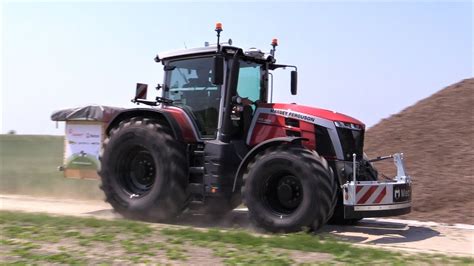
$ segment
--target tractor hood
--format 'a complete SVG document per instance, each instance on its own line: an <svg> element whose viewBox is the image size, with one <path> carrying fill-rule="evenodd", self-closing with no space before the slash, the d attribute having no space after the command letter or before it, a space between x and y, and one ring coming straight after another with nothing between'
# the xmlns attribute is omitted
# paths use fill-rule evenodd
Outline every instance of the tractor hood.
<svg viewBox="0 0 474 266"><path fill-rule="evenodd" d="M266 108L270 108L275 110L279 112L284 111L288 112L287 116L291 116L291 113L297 114L302 114L329 120L332 121L339 121L343 122L356 124L360 125L365 129L365 124L358 120L349 116L329 110L311 107L302 105L294 104L276 103L271 104L262 104L258 107Z"/></svg>

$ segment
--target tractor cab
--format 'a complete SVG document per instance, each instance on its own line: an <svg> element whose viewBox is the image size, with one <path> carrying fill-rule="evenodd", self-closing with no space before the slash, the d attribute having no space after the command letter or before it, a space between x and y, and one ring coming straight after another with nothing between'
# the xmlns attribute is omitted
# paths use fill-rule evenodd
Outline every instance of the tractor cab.
<svg viewBox="0 0 474 266"><path fill-rule="evenodd" d="M253 115L259 104L264 104L271 100L269 96L269 72L275 68L275 60L271 54L266 54L256 49L245 51L240 48L232 46L207 46L209 47L178 51L172 53L164 54L160 60L164 64L165 76L162 97L170 100L171 106L182 108L191 118L200 139L206 140L213 139L220 139L226 141L233 139L245 139L247 135Z"/></svg>
<svg viewBox="0 0 474 266"><path fill-rule="evenodd" d="M172 105L183 109L191 119L197 130L200 139L215 139L220 135L219 128L225 124L224 119L229 119L229 135L233 138L243 138L242 132L247 130L257 103L267 103L268 85L268 67L266 62L258 62L252 57L240 57L237 72L236 91L229 92L230 82L227 78L220 84L213 83L216 67L222 67L222 77L230 77L233 57L229 55L224 56L223 65L215 66L216 47L210 47L212 52L205 48L199 54L185 54L178 57L165 57L163 61L165 72L165 77L163 89L163 97L172 101ZM240 49L233 47L222 47L226 53ZM231 106L231 116L225 116L225 106ZM226 101L226 95L231 96L229 102Z"/></svg>
<svg viewBox="0 0 474 266"><path fill-rule="evenodd" d="M133 102L154 105L162 102L162 108L181 108L189 118L197 140L219 140L227 143L233 140L246 140L251 123L258 106L271 102L273 92L271 71L280 68L290 67L296 70L296 66L286 65L277 65L274 57L278 39L272 39L272 49L269 53L265 53L258 49L252 48L245 50L231 45L233 40L220 45L219 41L222 27L217 24L216 29L218 40L217 45L210 45L206 42L206 47L181 50L160 54L155 57L155 61L163 64L165 73L163 85L158 85L162 90L162 97L158 97L156 102L151 102L138 98L139 90ZM295 71L291 71L291 94L296 94L297 75Z"/></svg>

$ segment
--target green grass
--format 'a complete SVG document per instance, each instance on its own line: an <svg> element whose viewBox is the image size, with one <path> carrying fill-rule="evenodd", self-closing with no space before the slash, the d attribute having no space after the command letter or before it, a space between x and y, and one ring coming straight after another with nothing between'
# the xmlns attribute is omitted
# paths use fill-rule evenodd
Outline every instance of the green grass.
<svg viewBox="0 0 474 266"><path fill-rule="evenodd" d="M66 179L57 169L63 162L63 137L59 136L21 135L0 135L0 193L11 194L20 194L38 196L49 196L88 199L103 199L103 194L99 187L99 182L94 180L82 180Z"/></svg>
<svg viewBox="0 0 474 266"><path fill-rule="evenodd" d="M238 230L224 231L213 229L205 231L188 228L189 229L163 229L162 233L169 236L172 236L191 241L198 245L207 245L207 243L220 243L231 244L242 249L257 251L260 258L264 257L272 264L285 264L288 262L284 256L280 258L274 253L266 254L266 252L272 248L310 252L316 252L332 254L335 262L355 264L389 264L393 265L416 264L423 262L430 264L445 264L474 265L474 259L463 257L451 257L440 255L423 254L419 255L395 252L386 250L367 247L358 247L350 244L337 241L332 237L328 235L318 236L306 233L299 233L283 235L260 236L251 234L247 232ZM239 252L232 256L232 261L236 259L246 261L251 264L255 263L252 256L244 255ZM222 254L229 255L227 251L222 252Z"/></svg>
<svg viewBox="0 0 474 266"><path fill-rule="evenodd" d="M336 241L328 237L321 239L319 236L315 236L307 233L300 233L277 236L256 236L244 231L227 231L225 232L213 229L205 232L192 229L164 229L162 232L166 235L172 236L193 241L197 243L204 242L213 243L218 242L240 246L255 250L260 250L259 254L264 255L264 251L269 249L267 247L274 248L312 252L317 252L334 254L339 262L353 262L356 258L358 262L367 263L379 260L397 262L402 262L400 259L400 254L376 249L364 249L352 246L352 245ZM270 259L273 254L269 254ZM246 258L251 260L253 258Z"/></svg>
<svg viewBox="0 0 474 266"><path fill-rule="evenodd" d="M141 243L136 240L145 239L153 235L154 231L148 224L123 220L113 221L90 218L79 218L64 216L51 216L43 214L34 214L0 211L0 226L2 238L1 245L9 248L6 254L0 254L0 258L13 257L7 262L15 262L29 264L57 263L61 264L112 263L115 257L108 256L108 252L118 249L123 251L124 256L128 262L139 263L143 261L131 257L134 255L154 257L160 246L152 243ZM84 258L81 251L88 253L92 250L100 250L96 260L90 261ZM56 250L46 252L44 249L53 245L57 246ZM120 242L126 247L121 249Z"/></svg>
<svg viewBox="0 0 474 266"><path fill-rule="evenodd" d="M0 211L0 230L1 236L0 263L23 264L121 264L147 263L152 264L195 263L195 258L190 250L197 247L207 249L214 262L216 259L226 265L295 265L295 258L292 252L308 252L312 254L327 254L323 261L310 261L307 263L340 264L367 264L412 265L425 264L474 265L474 259L423 254L401 253L372 248L360 247L338 241L328 235L315 235L304 233L281 235L258 235L239 230L199 230L187 228L165 227L139 222L123 220L101 220L93 218L83 218Z"/></svg>

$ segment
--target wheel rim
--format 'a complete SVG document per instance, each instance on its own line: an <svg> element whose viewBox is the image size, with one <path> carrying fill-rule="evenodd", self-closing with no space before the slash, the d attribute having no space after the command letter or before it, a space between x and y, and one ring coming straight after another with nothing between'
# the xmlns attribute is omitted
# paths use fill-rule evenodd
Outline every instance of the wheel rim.
<svg viewBox="0 0 474 266"><path fill-rule="evenodd" d="M123 189L129 194L131 198L136 197L141 197L150 191L155 181L156 175L156 167L154 159L148 150L142 147L137 147L126 151L119 160L119 167L118 171Z"/></svg>
<svg viewBox="0 0 474 266"><path fill-rule="evenodd" d="M266 205L270 210L278 215L289 215L296 211L296 210L300 205L302 201L303 195L303 190L302 185L298 178L293 175L289 173L284 173L282 174L274 175L269 177L264 184L262 191L263 200L266 204Z"/></svg>

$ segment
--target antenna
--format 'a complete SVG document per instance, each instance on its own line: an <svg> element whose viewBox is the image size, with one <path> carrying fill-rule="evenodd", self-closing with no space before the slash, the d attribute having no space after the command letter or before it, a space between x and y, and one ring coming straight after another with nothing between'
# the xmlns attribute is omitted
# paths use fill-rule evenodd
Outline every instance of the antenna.
<svg viewBox="0 0 474 266"><path fill-rule="evenodd" d="M220 51L220 34L223 30L222 28L222 24L219 22L217 22L216 25L215 30L217 33L217 50Z"/></svg>

